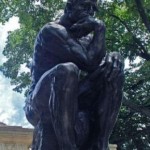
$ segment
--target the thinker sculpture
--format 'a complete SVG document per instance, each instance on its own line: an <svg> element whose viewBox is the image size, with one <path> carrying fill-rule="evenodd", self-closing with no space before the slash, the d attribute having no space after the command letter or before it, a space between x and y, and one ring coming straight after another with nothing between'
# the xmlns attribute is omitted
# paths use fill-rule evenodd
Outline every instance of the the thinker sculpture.
<svg viewBox="0 0 150 150"><path fill-rule="evenodd" d="M123 61L120 55L116 52L110 53L106 53L105 46L105 27L102 21L94 19L94 15L97 10L97 2L93 0L68 0L65 9L64 14L58 21L48 23L42 28L37 36L35 44L33 59L31 70L32 76L32 83L30 91L26 101L25 110L26 116L29 122L35 127L34 136L32 147L32 150L107 150L109 138L115 123L121 103L122 97L122 90L124 77L123 68Z"/></svg>

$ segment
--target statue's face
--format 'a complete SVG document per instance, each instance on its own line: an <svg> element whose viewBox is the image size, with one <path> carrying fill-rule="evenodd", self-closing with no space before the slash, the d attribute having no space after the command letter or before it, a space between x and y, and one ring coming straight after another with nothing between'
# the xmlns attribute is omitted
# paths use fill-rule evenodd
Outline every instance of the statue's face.
<svg viewBox="0 0 150 150"><path fill-rule="evenodd" d="M85 17L90 16L94 16L96 9L96 4L90 1L84 1L80 2L73 6L72 7L71 11L69 12L69 16L72 21L75 22L76 22Z"/></svg>

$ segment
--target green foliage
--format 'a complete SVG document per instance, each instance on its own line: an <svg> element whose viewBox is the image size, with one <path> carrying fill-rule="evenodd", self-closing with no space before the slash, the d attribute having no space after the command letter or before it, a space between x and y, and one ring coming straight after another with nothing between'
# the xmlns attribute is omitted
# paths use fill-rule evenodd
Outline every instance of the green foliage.
<svg viewBox="0 0 150 150"><path fill-rule="evenodd" d="M107 2L103 3L100 7L100 11L98 15L101 19L105 21L107 31L106 38L107 47L109 51L119 51L123 55L125 59L130 59L130 68L125 70L126 78L124 92L125 90L125 96L118 120L116 124L115 129L111 137L111 143L115 143L118 145L118 149L124 150L133 149L146 150L150 149L150 138L149 134L150 130L150 92L149 94L150 88L150 48L149 50L150 42L150 32L145 23L149 23L150 17L149 9L150 7L150 1L141 1L140 9L136 2L137 0L115 0L112 2ZM138 56L142 60L138 63L133 63ZM143 7L145 13L140 14L139 10L142 10Z"/></svg>
<svg viewBox="0 0 150 150"><path fill-rule="evenodd" d="M56 17L58 10L62 8L64 4L62 1L56 0L48 0L42 1L42 5L37 5L36 6L35 1L31 1L15 0L11 1L3 0L1 3L0 10L1 14L0 21L3 23L9 20L12 16L16 16L19 17L20 28L16 30L13 32L9 32L7 43L5 48L3 52L4 56L8 59L1 67L0 65L0 69L6 77L11 78L12 82L11 83L17 87L13 89L18 92L22 92L23 89L28 87L30 82L29 74L23 73L19 73L21 66L21 64L25 64L29 66L30 61L33 51L34 41L37 33L44 24L53 20L54 17Z"/></svg>
<svg viewBox="0 0 150 150"><path fill-rule="evenodd" d="M135 149L142 150L146 150L150 149L150 123L150 75L150 28L149 30L150 22L150 0L114 0L111 2L106 1L98 7L101 10L97 13L97 17L105 22L107 31L106 36L107 51L119 51L124 57L130 61L130 68L125 70L126 78L124 92L125 90L125 96L118 120L116 124L115 129L111 137L111 143L116 143L118 146L118 150L130 150ZM22 1L24 0L15 0L11 1L5 0L0 0L0 22L4 23L7 21L13 16L19 17L20 28L9 34L6 46L3 53L7 58L7 60L0 68L5 76L11 79L11 83L17 86L13 89L19 92L28 87L30 82L30 73L20 72L21 65L25 64L29 66L30 61L33 51L34 40L39 29L46 23L53 20L57 15L59 10L63 8L64 4L61 0L41 0L41 5L35 5L35 0ZM142 61L134 63L134 62L138 56Z"/></svg>
<svg viewBox="0 0 150 150"><path fill-rule="evenodd" d="M122 106L118 121L117 122L112 135L111 138L111 143L117 143L118 147L118 149L125 150L149 150L149 138L150 138L149 134L150 124L149 126L150 118L135 112L131 110L124 106Z"/></svg>

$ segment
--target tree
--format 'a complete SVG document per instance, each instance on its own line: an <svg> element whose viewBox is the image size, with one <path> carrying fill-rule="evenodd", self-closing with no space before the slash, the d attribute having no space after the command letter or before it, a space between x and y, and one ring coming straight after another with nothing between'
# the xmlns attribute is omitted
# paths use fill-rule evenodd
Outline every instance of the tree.
<svg viewBox="0 0 150 150"><path fill-rule="evenodd" d="M130 61L130 68L125 69L126 78L124 92L123 104L121 109L120 114L113 133L111 137L111 143L116 143L121 150L133 149L146 150L150 149L150 134L149 136L150 128L150 89L150 20L150 1L146 0L115 0L111 1L105 1L99 6L100 10L97 14L98 17L105 22L107 30L106 37L106 42L108 51L119 51L124 57ZM5 76L11 79L11 83L16 86L14 90L20 92L25 88L28 88L30 81L30 73L20 72L19 71L21 64L26 64L29 68L30 61L33 51L34 40L39 29L46 23L53 20L59 14L58 12L63 8L64 4L61 0L43 0L39 1L41 4L37 6L36 1L30 0L31 1L16 0L10 1L4 0L1 1L0 10L1 14L0 21L3 23L13 16L19 17L20 29L15 30L14 32L10 32L8 38L6 46L3 53L7 58L7 60L0 68ZM135 63L134 62L138 56L141 62Z"/></svg>
<svg viewBox="0 0 150 150"><path fill-rule="evenodd" d="M20 28L14 31L15 32L10 32L8 38L6 46L3 51L4 57L5 55L8 60L0 67L0 69L6 77L10 78L11 80L11 84L15 85L17 86L13 89L16 91L21 93L24 88L28 88L30 81L30 73L21 72L19 71L21 67L22 64L26 64L28 68L29 66L30 68L30 61L33 51L34 41L37 33L44 24L53 20L58 14L58 10L60 10L64 4L59 0L46 0L41 2L41 4L36 4L36 1L31 0L29 1L17 0L9 1L5 0L1 2L0 10L1 14L0 20L3 24L4 23L9 20L12 16L16 16L19 17Z"/></svg>
<svg viewBox="0 0 150 150"><path fill-rule="evenodd" d="M118 51L126 58L130 60L130 68L125 70L126 77L125 88L125 94L121 111L119 118L112 136L112 142L117 143L119 149L136 149L145 150L150 148L149 138L150 124L149 125L150 117L150 92L149 94L150 86L150 75L149 77L150 69L150 51L149 47L150 35L150 31L149 29L150 25L149 18L150 20L149 10L150 2L145 0L141 1L141 0L115 0L112 2L106 2L101 6L101 10L99 16L101 16L105 21L107 29L107 34L106 38L107 46L110 51ZM138 57L142 58L140 62L135 64L132 62Z"/></svg>

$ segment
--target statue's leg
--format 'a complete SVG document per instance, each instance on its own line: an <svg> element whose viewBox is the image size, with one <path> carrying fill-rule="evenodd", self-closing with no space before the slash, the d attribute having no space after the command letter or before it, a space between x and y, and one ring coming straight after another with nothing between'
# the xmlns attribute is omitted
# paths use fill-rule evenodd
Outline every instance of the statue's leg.
<svg viewBox="0 0 150 150"><path fill-rule="evenodd" d="M77 106L78 80L78 76L79 72L77 67L72 63L67 63L63 65L58 65L56 69L52 75L52 79L50 87L50 95L49 106L51 118L53 125L58 141L61 150L75 150L77 149L76 145L75 136L75 130L74 128L76 120L77 114Z"/></svg>
<svg viewBox="0 0 150 150"><path fill-rule="evenodd" d="M99 133L99 123L98 125L99 119L98 114L99 96L100 95L102 94L102 89L103 85L101 83L103 79L100 77L91 80L91 76L92 76L95 74L91 74L81 81L80 82L79 86L78 105L78 109L82 116L79 116L78 119L79 125L78 123L76 127L77 131L78 143L80 146L79 150L94 150L94 146L93 148L94 143L97 143L97 141Z"/></svg>
<svg viewBox="0 0 150 150"><path fill-rule="evenodd" d="M41 121L44 128L48 128L46 124L50 121L49 125L53 125L49 127L53 129L55 134L54 139L56 137L57 141L59 145L59 150L76 150L75 134L74 127L76 119L77 109L77 104L78 82L78 71L79 73L77 66L72 63L66 63L64 64L60 64L55 67L49 71L46 72L41 78L37 84L35 89L33 93L33 98L34 104L39 112L41 112L40 117L41 115ZM49 149L45 147L46 149L42 148L39 150L49 150ZM52 147L51 147L50 148L54 150L56 149ZM51 140L49 140L49 145L51 142Z"/></svg>
<svg viewBox="0 0 150 150"><path fill-rule="evenodd" d="M32 146L32 150L48 150L52 149L55 150L59 150L59 147L57 138L53 127L52 122L50 118L50 114L48 104L49 106L50 88L50 81L48 78L50 72L53 72L53 70L50 70L43 75L37 84L34 90L30 94L27 98L26 103L24 108L26 116L28 120L34 127L33 137Z"/></svg>
<svg viewBox="0 0 150 150"><path fill-rule="evenodd" d="M45 122L39 121L37 125L35 126L33 134L32 149L33 150L51 150L51 149L55 150L59 150L59 146L58 143L53 127L51 122L47 121Z"/></svg>
<svg viewBox="0 0 150 150"><path fill-rule="evenodd" d="M102 86L100 94L98 98L97 113L96 117L95 126L96 130L95 130L98 134L98 135L95 140L92 147L92 150L107 150L108 148L108 144L109 138L116 121L120 107L122 99L122 95L123 91L122 92L124 80L123 65L123 61L121 57L118 53L114 52L107 55L105 61L101 67L101 73L99 81L103 86Z"/></svg>
<svg viewBox="0 0 150 150"><path fill-rule="evenodd" d="M123 66L123 62L120 55L117 53L110 53L110 54L106 56L106 57L100 65L98 70L97 70L80 83L79 89L79 110L83 111L84 112L88 112L89 116L89 121L90 125L89 130L89 135L87 139L83 145L82 145L80 150L85 150L83 149L92 150L107 150L108 148L108 144L110 135L114 126L119 110L121 104L122 96L122 91L124 79Z"/></svg>

